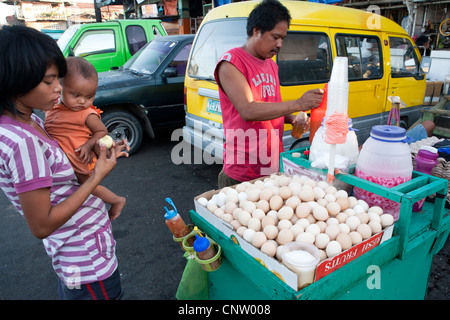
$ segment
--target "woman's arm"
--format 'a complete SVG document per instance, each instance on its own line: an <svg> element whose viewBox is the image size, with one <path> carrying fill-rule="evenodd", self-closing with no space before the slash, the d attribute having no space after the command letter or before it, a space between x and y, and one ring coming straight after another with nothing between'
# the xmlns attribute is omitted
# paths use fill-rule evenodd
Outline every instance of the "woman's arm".
<svg viewBox="0 0 450 320"><path fill-rule="evenodd" d="M111 156L107 159L105 147L100 149L100 154L93 172L91 176L71 195L64 201L56 205L52 206L50 199L50 188L43 188L19 194L19 199L25 218L30 229L34 236L41 239L46 238L70 219L86 200L93 191L116 165L116 157L114 147L111 151Z"/></svg>

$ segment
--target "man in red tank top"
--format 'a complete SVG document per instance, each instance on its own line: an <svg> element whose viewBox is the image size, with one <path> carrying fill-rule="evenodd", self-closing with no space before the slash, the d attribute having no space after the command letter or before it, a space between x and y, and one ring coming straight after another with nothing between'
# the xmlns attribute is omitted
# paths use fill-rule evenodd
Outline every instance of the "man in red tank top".
<svg viewBox="0 0 450 320"><path fill-rule="evenodd" d="M224 166L219 175L219 188L268 175L279 170L279 156L283 148L282 140L284 123L291 123L294 118L292 114L298 111L306 111L319 106L324 92L320 88L307 91L303 96L296 100L282 102L278 74L278 66L271 58L279 52L287 32L291 18L289 11L277 0L264 0L253 9L248 18L247 25L248 38L243 47L231 49L222 56L215 69L215 77L219 87L219 95L222 113L225 138Z"/></svg>

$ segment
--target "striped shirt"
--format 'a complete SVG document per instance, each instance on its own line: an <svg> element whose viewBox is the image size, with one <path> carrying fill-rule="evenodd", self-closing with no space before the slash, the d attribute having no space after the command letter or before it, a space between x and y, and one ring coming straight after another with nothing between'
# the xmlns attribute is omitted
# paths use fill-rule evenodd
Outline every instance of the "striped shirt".
<svg viewBox="0 0 450 320"><path fill-rule="evenodd" d="M73 193L79 186L72 167L68 159L56 141L42 135L34 128L26 124L18 122L10 117L0 116L0 186L4 193L23 217L23 212L17 194L41 188L50 188L51 204L55 205L63 201ZM115 241L112 234L111 225L105 204L100 198L90 195L86 201L67 222L43 241L47 254L51 257L54 270L61 279L70 287L106 279L117 269L117 259L115 253ZM43 128L43 123L41 119L32 114L33 119Z"/></svg>

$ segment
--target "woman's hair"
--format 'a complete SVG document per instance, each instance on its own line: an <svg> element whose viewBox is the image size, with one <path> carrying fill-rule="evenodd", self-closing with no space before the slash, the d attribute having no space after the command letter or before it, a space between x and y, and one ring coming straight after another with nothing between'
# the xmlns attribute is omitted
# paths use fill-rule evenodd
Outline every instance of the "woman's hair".
<svg viewBox="0 0 450 320"><path fill-rule="evenodd" d="M15 99L27 93L36 87L43 79L48 68L54 64L58 69L58 77L63 77L66 73L66 61L62 53L54 39L38 30L23 26L17 25L12 26L3 26L0 31L0 116L4 110L14 113L18 112L14 104Z"/></svg>
<svg viewBox="0 0 450 320"><path fill-rule="evenodd" d="M289 27L291 17L288 9L277 0L264 0L256 6L251 12L248 18L246 30L249 37L252 36L254 27L262 31L261 33L274 29L277 24L282 21L286 21Z"/></svg>

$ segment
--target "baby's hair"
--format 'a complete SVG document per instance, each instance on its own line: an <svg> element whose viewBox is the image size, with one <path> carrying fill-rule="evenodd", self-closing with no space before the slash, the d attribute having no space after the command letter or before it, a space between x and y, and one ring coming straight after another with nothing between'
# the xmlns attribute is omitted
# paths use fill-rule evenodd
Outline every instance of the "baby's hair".
<svg viewBox="0 0 450 320"><path fill-rule="evenodd" d="M83 78L87 79L98 78L98 76L97 72L95 68L91 63L84 59L80 57L69 57L66 59L67 63L67 75L65 76L70 76L74 74L78 74L82 76Z"/></svg>

